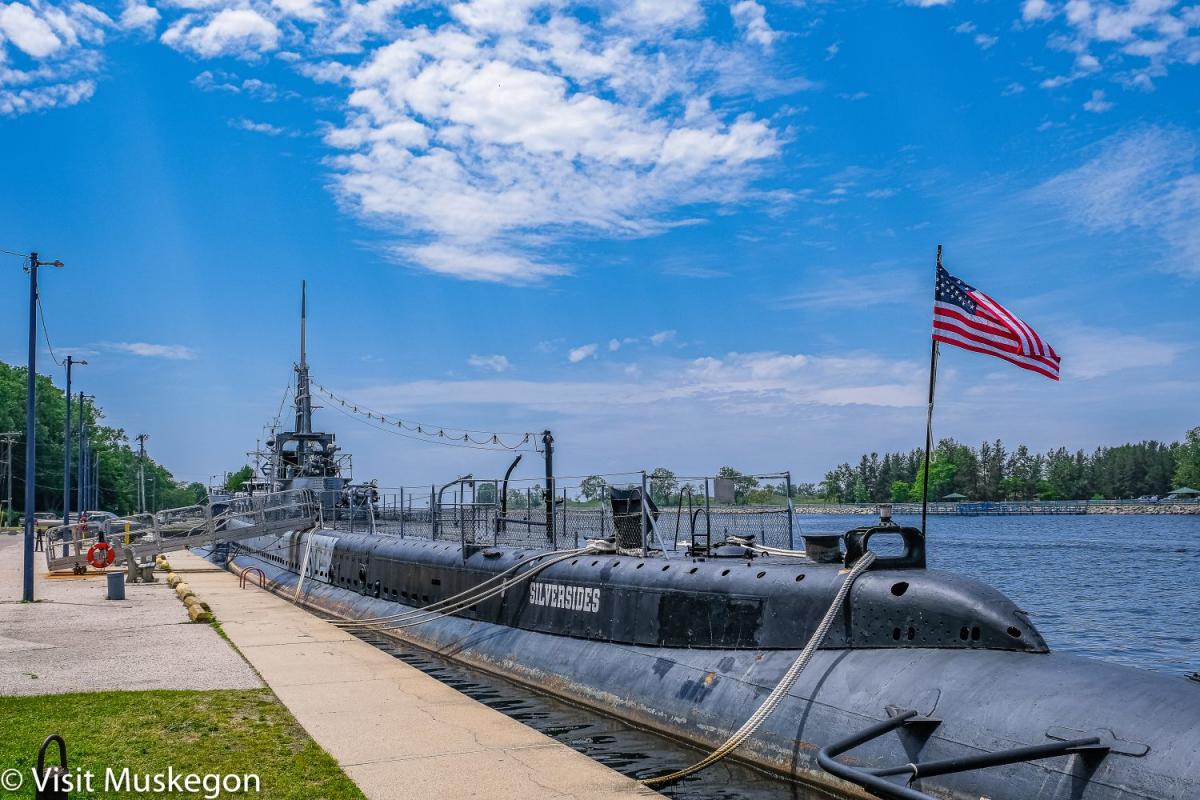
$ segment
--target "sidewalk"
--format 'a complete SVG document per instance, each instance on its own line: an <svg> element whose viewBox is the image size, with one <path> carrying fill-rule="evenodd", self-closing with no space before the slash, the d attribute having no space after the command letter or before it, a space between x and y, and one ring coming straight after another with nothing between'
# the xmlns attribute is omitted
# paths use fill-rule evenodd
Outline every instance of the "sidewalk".
<svg viewBox="0 0 1200 800"><path fill-rule="evenodd" d="M107 601L105 575L47 577L43 552L35 553L35 603L21 603L23 536L0 534L0 696L55 694L92 691L171 689L199 690L260 688L263 684L243 660L209 625L190 624L185 608L161 579L153 584L127 584L125 601Z"/></svg>
<svg viewBox="0 0 1200 800"><path fill-rule="evenodd" d="M510 800L551 800L648 797L658 796L628 778L462 694L414 668L276 596L256 588L239 589L237 577L185 552L170 555L172 566L188 571L187 580L199 597L210 605L223 630L316 742L329 752L371 800L423 798Z"/></svg>

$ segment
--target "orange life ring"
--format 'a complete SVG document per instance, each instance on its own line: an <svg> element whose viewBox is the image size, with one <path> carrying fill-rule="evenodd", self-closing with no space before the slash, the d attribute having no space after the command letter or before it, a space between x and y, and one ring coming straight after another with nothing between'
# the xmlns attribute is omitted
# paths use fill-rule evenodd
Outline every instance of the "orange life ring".
<svg viewBox="0 0 1200 800"><path fill-rule="evenodd" d="M115 556L115 551L107 542L97 542L90 547L87 552L87 560L90 565L98 569L107 567L113 563Z"/></svg>

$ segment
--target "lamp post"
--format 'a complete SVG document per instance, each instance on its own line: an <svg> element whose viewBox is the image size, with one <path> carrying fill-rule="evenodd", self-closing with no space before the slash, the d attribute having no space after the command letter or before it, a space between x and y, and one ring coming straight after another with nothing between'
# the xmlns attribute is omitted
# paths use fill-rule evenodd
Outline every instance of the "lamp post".
<svg viewBox="0 0 1200 800"><path fill-rule="evenodd" d="M78 478L77 495L77 511L83 511L88 503L89 497L86 492L86 487L89 481L85 461L88 443L85 437L85 400L94 397L80 392L78 396L78 439L79 445L77 471Z"/></svg>
<svg viewBox="0 0 1200 800"><path fill-rule="evenodd" d="M28 270L30 277L27 393L26 416L26 460L25 471L23 585L22 601L30 603L34 600L33 552L34 552L36 471L36 357L37 336L36 326L38 303L38 269L43 266L62 267L62 261L40 261L37 252L30 252Z"/></svg>
<svg viewBox="0 0 1200 800"><path fill-rule="evenodd" d="M65 358L66 374L64 441L63 483L63 522L65 526L71 524L71 500L70 496L71 488L71 445L72 433L71 429L72 383L72 365L88 365L87 360L76 360L71 354Z"/></svg>

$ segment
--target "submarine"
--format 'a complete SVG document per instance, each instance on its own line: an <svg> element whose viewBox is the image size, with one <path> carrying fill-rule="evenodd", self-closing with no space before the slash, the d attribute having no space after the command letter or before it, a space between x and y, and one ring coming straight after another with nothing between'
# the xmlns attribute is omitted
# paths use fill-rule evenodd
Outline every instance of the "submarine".
<svg viewBox="0 0 1200 800"><path fill-rule="evenodd" d="M570 546L503 535L510 521L503 493L488 525L439 529L432 504L424 526L413 516L400 533L377 530L372 485L352 485L334 434L315 431L302 318L292 431L276 431L262 472L271 491L308 490L318 498L328 520L351 495L350 531L328 523L216 545L206 555L231 570L260 569L267 588L353 630L383 634L590 709L792 779L834 797L909 800L1195 800L1200 797L1200 682L1053 651L1028 614L996 588L953 572L927 568L925 532L892 522L885 507L878 523L834 535L808 535L802 549L771 547L748 535L694 541L677 553L648 537L659 509L638 487L611 493L612 535ZM663 776L644 776L650 786L664 785Z"/></svg>

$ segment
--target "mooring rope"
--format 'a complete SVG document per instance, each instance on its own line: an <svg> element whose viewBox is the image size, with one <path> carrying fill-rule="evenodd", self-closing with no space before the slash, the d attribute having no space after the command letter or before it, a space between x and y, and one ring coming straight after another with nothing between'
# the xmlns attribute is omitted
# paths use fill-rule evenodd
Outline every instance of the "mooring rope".
<svg viewBox="0 0 1200 800"><path fill-rule="evenodd" d="M852 567L838 590L832 603L808 642L781 680L766 699L744 724L722 744L702 760L684 769L656 777L642 780L641 784L651 787L664 786L704 769L721 760L743 744L778 707L825 638L842 606L849 591L857 577L868 568L875 559L875 554L868 551Z"/></svg>

